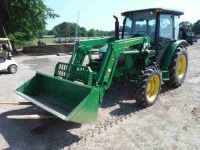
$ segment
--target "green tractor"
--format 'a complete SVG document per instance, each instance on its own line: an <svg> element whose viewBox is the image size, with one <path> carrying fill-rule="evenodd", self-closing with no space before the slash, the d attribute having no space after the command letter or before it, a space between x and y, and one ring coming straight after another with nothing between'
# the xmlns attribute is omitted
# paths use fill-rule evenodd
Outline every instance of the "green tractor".
<svg viewBox="0 0 200 150"><path fill-rule="evenodd" d="M119 37L119 23L117 17L113 16L116 20L115 25L115 37L104 38L81 41L76 43L76 47L70 60L69 63L58 62L55 68L54 76L44 74L39 72L31 79L15 90L16 93L35 104L56 116L66 121L70 121L80 123L95 121L97 119L98 109L102 102L106 90L110 88L113 80L129 84L131 84L136 87L136 101L139 106L146 107L153 105L156 101L160 92L162 80L167 86L174 88L178 87L183 83L186 76L188 63L187 44L186 40L179 40L179 28L178 17L184 13L180 11L158 8L138 10L123 12L121 16L124 16L123 28L121 37ZM94 58L93 53L99 53L98 57ZM89 62L85 64L86 57L88 58Z"/></svg>

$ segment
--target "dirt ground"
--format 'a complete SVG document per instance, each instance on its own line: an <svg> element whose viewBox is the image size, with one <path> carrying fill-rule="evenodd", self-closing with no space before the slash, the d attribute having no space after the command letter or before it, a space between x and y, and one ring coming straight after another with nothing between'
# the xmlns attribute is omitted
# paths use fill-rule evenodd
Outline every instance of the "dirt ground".
<svg viewBox="0 0 200 150"><path fill-rule="evenodd" d="M141 149L148 150L152 149L159 150L171 150L173 149L188 150L200 149L200 63L200 42L188 47L189 59L189 65L187 77L183 85L176 89L172 90L163 85L158 101L152 106L145 109L138 108L134 99L133 89L126 86L114 85L107 91L102 105L99 111L99 116L96 122L89 124L79 124L61 121L60 119L51 119L43 121L35 120L10 120L5 117L9 115L44 113L46 112L35 106L22 106L0 105L0 149L23 150L55 150L59 149L88 150L132 150ZM55 64L59 61L67 62L71 56L21 56L14 58L19 65L19 69L17 73L12 75L8 74L0 74L0 101L27 101L17 95L12 91L33 76L37 70L49 74L53 74ZM36 129L41 134L32 134ZM47 128L43 124L48 124Z"/></svg>

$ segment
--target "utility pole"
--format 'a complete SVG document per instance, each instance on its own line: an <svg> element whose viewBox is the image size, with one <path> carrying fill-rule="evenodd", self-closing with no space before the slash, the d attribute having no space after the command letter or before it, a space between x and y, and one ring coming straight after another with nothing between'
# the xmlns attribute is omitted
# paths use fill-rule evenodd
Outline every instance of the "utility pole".
<svg viewBox="0 0 200 150"><path fill-rule="evenodd" d="M78 24L80 11L79 9L77 20L76 26L76 30L75 39L78 37Z"/></svg>
<svg viewBox="0 0 200 150"><path fill-rule="evenodd" d="M69 64L72 64L74 60L75 56L76 43L76 39L78 35L78 22L79 18L80 10L79 10L78 14L76 27L75 38L74 48L72 56L69 62Z"/></svg>

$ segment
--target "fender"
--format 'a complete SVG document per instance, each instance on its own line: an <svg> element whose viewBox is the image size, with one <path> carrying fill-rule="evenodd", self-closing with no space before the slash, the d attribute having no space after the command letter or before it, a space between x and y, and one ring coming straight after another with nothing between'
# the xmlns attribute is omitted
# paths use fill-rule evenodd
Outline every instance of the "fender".
<svg viewBox="0 0 200 150"><path fill-rule="evenodd" d="M168 80L169 78L168 66L169 66L171 59L176 49L180 46L182 46L187 47L188 45L188 43L184 40L179 40L175 42L170 46L168 47L166 52L165 53L161 63L161 70L163 74L163 80Z"/></svg>

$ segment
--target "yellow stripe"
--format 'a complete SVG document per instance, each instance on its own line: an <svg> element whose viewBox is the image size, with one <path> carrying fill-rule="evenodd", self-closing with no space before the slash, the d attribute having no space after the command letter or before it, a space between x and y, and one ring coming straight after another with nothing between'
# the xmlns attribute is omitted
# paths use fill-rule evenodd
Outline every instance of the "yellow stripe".
<svg viewBox="0 0 200 150"><path fill-rule="evenodd" d="M135 41L140 40L142 39L140 38L136 38L134 39L125 41L118 43L120 44L124 44Z"/></svg>

